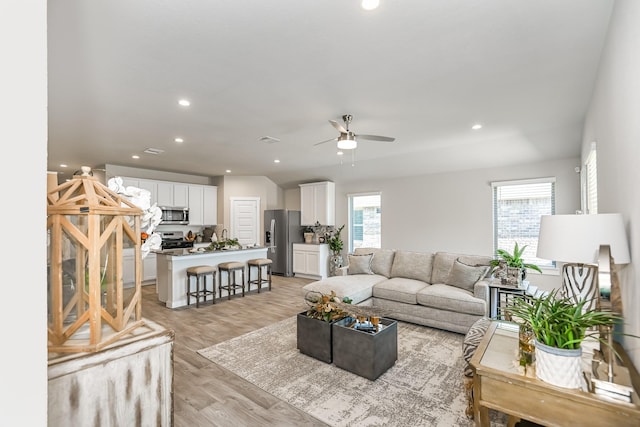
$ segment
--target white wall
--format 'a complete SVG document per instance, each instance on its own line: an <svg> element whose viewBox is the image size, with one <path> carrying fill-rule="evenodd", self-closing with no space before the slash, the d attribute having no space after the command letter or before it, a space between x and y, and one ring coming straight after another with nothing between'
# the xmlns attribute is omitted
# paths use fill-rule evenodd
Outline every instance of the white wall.
<svg viewBox="0 0 640 427"><path fill-rule="evenodd" d="M584 161L594 140L597 146L598 190L598 213L621 213L625 220L631 255L631 263L621 268L620 280L626 329L626 333L640 335L640 275L638 271L640 264L640 170L638 163L640 159L640 56L640 0L618 0L615 4L607 40L600 65L599 73L584 128L583 155ZM623 345L632 358L635 366L640 368L640 339L624 338Z"/></svg>
<svg viewBox="0 0 640 427"><path fill-rule="evenodd" d="M556 176L556 212L560 214L573 213L580 208L579 176L574 170L580 163L578 158L507 167L418 176L414 177L362 182L345 185L336 182L336 226L348 223L348 194L361 192L382 191L382 247L419 251L445 251L493 256L492 194L490 182ZM527 279L545 290L560 286L560 279L557 271L551 271L547 276L532 272Z"/></svg>
<svg viewBox="0 0 640 427"><path fill-rule="evenodd" d="M0 313L3 343L0 370L2 397L0 404L0 426L47 426L47 343L46 329L47 319L46 290L46 238L47 132L47 43L46 24L47 2L30 0L3 1L0 16L0 51L2 55L2 77L0 81L0 131L8 154L0 174L3 183L3 205L12 209L1 209L0 218L5 226L4 235L6 240L17 243L4 249L2 267L3 299L5 303ZM21 220L16 226L16 213ZM31 250L19 250L28 246Z"/></svg>
<svg viewBox="0 0 640 427"><path fill-rule="evenodd" d="M261 208L260 221L261 230L264 230L264 215L261 213L266 209L279 209L283 207L284 203L284 199L283 190L277 186L274 182L267 178L262 176L247 176L243 177L225 176L222 181L223 185L219 187L219 192L218 203L222 205L222 217L219 209L218 222L228 229L230 228L230 197L260 197ZM222 188L222 195L220 195L220 188Z"/></svg>

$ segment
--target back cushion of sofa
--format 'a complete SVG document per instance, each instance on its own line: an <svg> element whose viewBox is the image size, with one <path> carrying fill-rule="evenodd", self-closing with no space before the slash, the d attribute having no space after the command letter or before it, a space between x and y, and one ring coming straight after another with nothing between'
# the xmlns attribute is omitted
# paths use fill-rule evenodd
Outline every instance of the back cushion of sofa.
<svg viewBox="0 0 640 427"><path fill-rule="evenodd" d="M462 263L473 266L484 265L489 266L492 258L487 256L470 255L444 252L437 252L434 257L433 262L433 266L430 283L435 284L437 283L442 284L446 283L447 279L456 259L459 259Z"/></svg>
<svg viewBox="0 0 640 427"><path fill-rule="evenodd" d="M391 270L391 277L399 277L419 280L430 284L431 272L432 268L433 254L427 253L404 251L399 250L395 253Z"/></svg>
<svg viewBox="0 0 640 427"><path fill-rule="evenodd" d="M388 278L391 277L391 271L395 253L395 251L390 249L370 248L356 248L354 251L354 255L374 254L371 267L374 274L382 275Z"/></svg>

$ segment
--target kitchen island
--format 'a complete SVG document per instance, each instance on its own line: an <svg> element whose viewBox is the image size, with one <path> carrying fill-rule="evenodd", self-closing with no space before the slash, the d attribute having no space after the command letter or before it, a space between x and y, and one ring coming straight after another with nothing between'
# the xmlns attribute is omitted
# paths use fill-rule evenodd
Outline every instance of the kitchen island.
<svg viewBox="0 0 640 427"><path fill-rule="evenodd" d="M220 263L234 261L245 263L250 259L261 258L267 258L267 247L254 247L245 249L208 251L202 250L195 252L189 249L176 249L155 251L157 271L156 288L159 300L169 308L175 308L187 306L186 289L186 270L190 267L200 265L216 266ZM215 292L218 299L218 286L220 278L216 275ZM207 277L207 288L211 290L211 279ZM247 271L245 266L245 284L248 278ZM223 297L227 297L227 292L223 290ZM196 286L193 279L192 288ZM238 284L241 277L238 277ZM209 295L208 300L212 299Z"/></svg>

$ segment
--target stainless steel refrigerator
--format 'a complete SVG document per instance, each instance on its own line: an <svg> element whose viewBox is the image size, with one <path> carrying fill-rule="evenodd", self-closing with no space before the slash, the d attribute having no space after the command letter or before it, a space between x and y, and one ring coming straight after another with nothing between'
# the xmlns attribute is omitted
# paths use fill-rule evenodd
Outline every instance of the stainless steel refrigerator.
<svg viewBox="0 0 640 427"><path fill-rule="evenodd" d="M272 273L289 277L293 275L293 264L292 247L293 243L299 243L303 242L303 228L300 223L301 219L301 215L300 211L279 209L277 210L264 210L264 216L265 238L265 246L268 248L267 253L268 258L272 260Z"/></svg>

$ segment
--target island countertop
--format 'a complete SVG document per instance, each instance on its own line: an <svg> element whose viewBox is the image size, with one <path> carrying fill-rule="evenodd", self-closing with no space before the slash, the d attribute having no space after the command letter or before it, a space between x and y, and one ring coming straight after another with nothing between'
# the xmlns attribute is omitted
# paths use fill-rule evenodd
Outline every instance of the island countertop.
<svg viewBox="0 0 640 427"><path fill-rule="evenodd" d="M157 276L156 283L156 289L159 300L169 308L175 308L187 305L186 292L186 272L187 268L200 265L207 265L215 267L220 263L233 261L245 263L245 283L247 278L246 263L249 259L262 258L267 258L267 247L253 247L240 249L190 252L190 249L175 249L154 251L156 255ZM216 273L215 283L216 299L220 297L218 286L220 279ZM207 287L211 290L211 281L209 277ZM223 297L227 297L226 291L223 290ZM211 301L209 296L207 301Z"/></svg>
<svg viewBox="0 0 640 427"><path fill-rule="evenodd" d="M204 255L221 253L238 252L251 250L256 249L267 249L260 247L256 246L254 247L250 247L234 249L210 250L203 248L199 248L198 250L194 250L194 248L180 248L174 249L156 250L152 252L162 255L175 256L185 256Z"/></svg>

